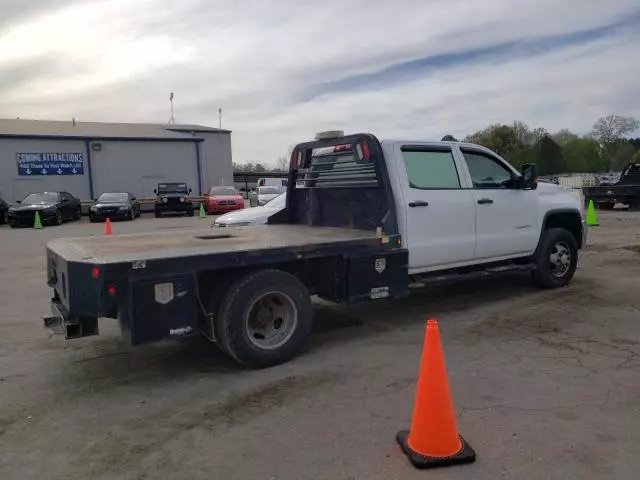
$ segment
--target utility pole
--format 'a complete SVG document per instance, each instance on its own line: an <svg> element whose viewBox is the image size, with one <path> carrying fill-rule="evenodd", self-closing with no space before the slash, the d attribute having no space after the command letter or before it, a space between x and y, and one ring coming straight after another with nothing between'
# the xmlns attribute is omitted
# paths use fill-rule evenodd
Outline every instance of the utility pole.
<svg viewBox="0 0 640 480"><path fill-rule="evenodd" d="M174 94L175 93L171 92L169 97L170 103L170 118L168 123L171 125L171 124L175 124L174 111L174 103L173 105Z"/></svg>
<svg viewBox="0 0 640 480"><path fill-rule="evenodd" d="M219 115L219 128L221 131L222 127L222 110L220 107L218 111Z"/></svg>

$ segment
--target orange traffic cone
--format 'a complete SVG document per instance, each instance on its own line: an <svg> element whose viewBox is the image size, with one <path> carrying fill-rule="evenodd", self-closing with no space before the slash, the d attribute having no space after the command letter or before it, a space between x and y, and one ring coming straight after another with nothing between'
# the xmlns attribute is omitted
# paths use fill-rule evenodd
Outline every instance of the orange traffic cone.
<svg viewBox="0 0 640 480"><path fill-rule="evenodd" d="M105 235L112 235L112 228L110 218L108 218L106 219L105 228Z"/></svg>
<svg viewBox="0 0 640 480"><path fill-rule="evenodd" d="M410 431L402 431L397 434L397 440L405 454L416 468L430 468L474 462L476 453L457 432L456 420L447 377L445 361L437 321L430 319L427 323L413 415Z"/></svg>

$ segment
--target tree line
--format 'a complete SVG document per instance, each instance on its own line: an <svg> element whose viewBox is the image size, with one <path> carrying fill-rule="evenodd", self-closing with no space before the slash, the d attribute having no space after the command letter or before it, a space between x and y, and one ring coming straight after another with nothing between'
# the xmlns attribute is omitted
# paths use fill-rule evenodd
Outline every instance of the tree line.
<svg viewBox="0 0 640 480"><path fill-rule="evenodd" d="M629 162L640 163L640 137L631 139L627 136L640 128L640 121L632 116L607 115L597 120L588 134L581 136L567 129L561 129L553 134L541 127L531 128L525 122L515 121L511 125L501 124L492 124L481 130L466 136L463 141L482 145L494 151L511 163L514 167L519 168L526 163L537 163L539 175L551 175L565 173L575 173L620 171ZM233 163L234 171L247 172L284 172L288 170L288 162L293 146L289 146L288 153L277 158L275 168L267 164L250 162L243 164ZM441 140L458 141L454 136L445 135Z"/></svg>
<svg viewBox="0 0 640 480"><path fill-rule="evenodd" d="M496 152L518 169L525 163L537 163L539 175L551 175L563 173L620 171L629 162L640 163L640 138L626 137L637 130L640 126L639 120L633 117L614 115L608 115L596 120L589 134L581 136L564 128L552 134L543 128L531 128L523 122L516 121L509 125L494 124L465 137L463 141L482 145ZM452 135L445 135L442 140L457 141Z"/></svg>

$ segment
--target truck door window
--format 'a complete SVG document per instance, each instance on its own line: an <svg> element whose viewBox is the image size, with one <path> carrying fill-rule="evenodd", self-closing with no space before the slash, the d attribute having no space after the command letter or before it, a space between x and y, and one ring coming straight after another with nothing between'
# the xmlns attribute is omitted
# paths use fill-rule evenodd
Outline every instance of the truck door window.
<svg viewBox="0 0 640 480"><path fill-rule="evenodd" d="M459 177L451 150L414 150L403 146L402 153L410 188L421 189L460 189L460 184Z"/></svg>
<svg viewBox="0 0 640 480"><path fill-rule="evenodd" d="M468 167L474 188L479 189L507 189L511 184L514 176L513 173L504 166L496 159L484 154L477 152L463 150L462 152Z"/></svg>

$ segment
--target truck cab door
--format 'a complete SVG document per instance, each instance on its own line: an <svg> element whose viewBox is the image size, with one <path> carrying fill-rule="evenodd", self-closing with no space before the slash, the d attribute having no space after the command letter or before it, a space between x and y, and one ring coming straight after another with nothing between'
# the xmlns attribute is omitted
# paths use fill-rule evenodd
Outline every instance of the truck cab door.
<svg viewBox="0 0 640 480"><path fill-rule="evenodd" d="M444 268L473 260L475 245L475 207L471 191L465 188L460 176L456 159L450 146L422 144L398 144L394 145L394 154L399 184L399 190L396 201L399 219L403 224L403 234L404 242L409 251L409 268L413 273Z"/></svg>
<svg viewBox="0 0 640 480"><path fill-rule="evenodd" d="M504 257L523 256L533 253L539 240L537 190L521 190L519 176L501 159L483 150L471 147L461 147L459 151L464 161L463 169L467 170L472 182L472 193L476 210L476 247L474 256L476 260L498 259Z"/></svg>

